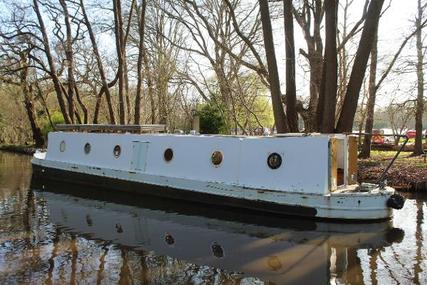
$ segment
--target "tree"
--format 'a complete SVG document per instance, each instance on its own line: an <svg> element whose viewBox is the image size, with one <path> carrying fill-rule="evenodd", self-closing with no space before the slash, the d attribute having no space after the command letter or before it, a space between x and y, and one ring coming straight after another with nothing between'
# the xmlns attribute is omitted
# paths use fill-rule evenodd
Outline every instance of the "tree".
<svg viewBox="0 0 427 285"><path fill-rule="evenodd" d="M402 103L398 103L392 102L387 106L387 111L388 119L390 123L392 129L393 135L404 135L405 130L407 130L409 121L413 114L415 110L413 103L413 101L406 101ZM395 145L397 146L400 140L400 137L395 137Z"/></svg>
<svg viewBox="0 0 427 285"><path fill-rule="evenodd" d="M334 18L333 6L330 1L312 0L303 0L294 4L293 13L297 22L301 28L307 45L306 49L300 49L300 54L307 59L309 67L309 85L310 95L307 103L298 99L296 106L298 112L304 121L305 131L322 131L323 125L323 121L325 121L327 132L331 132L331 125L335 126L335 122L338 118L342 109L341 107L344 93L347 88L347 71L350 61L346 49L346 45L353 37L359 33L361 25L365 22L368 8L369 0L365 0L365 4L360 19L349 30L347 26L347 12L353 1L346 0L344 6L344 23L343 30L337 33L338 29L336 22L331 20ZM339 86L335 87L336 81L335 70L331 73L326 71L324 67L326 52L330 55L333 48L335 48L337 54L329 57L328 61L333 60L339 54L340 63L339 65L340 75ZM329 16L329 28L327 34L329 34L329 42L336 41L330 34L335 31L337 35L337 44L328 44L328 49L323 56L323 38L321 33L326 7L330 11ZM339 103L333 111L330 103L326 105L323 97L326 84L328 90L339 88ZM322 116L325 111L328 116L335 114L336 120L323 120ZM336 105L337 99L332 99L332 96L327 98L331 100L332 105ZM334 64L330 64L330 68L334 68ZM337 91L328 92L328 95Z"/></svg>
<svg viewBox="0 0 427 285"><path fill-rule="evenodd" d="M368 94L368 100L366 108L366 114L365 133L370 134L373 130L374 116L374 112L376 97L376 82L377 62L377 58L378 54L377 49L378 36L376 34L370 57L370 66ZM360 158L370 158L371 143L372 135L365 135L364 140L361 151L359 155Z"/></svg>
<svg viewBox="0 0 427 285"><path fill-rule="evenodd" d="M123 29L124 29L123 24L121 0L113 0L114 24L114 31L116 43L116 47L118 62L118 72L117 70L118 78L118 82L119 110L119 120L120 124L125 124L125 96L125 63L125 53L126 47L124 34Z"/></svg>
<svg viewBox="0 0 427 285"><path fill-rule="evenodd" d="M142 0L142 2L138 16L139 20L138 22L139 40L138 48L139 48L138 54L137 69L137 86L135 102L134 121L135 124L140 124L141 97L143 90L143 85L144 73L143 71L144 59L146 51L144 42L145 38L145 27L146 19L145 14L146 16L147 0Z"/></svg>
<svg viewBox="0 0 427 285"><path fill-rule="evenodd" d="M253 70L267 87L267 70L259 54L261 37L259 15L255 5L249 9L241 7L241 0L207 1L200 1L186 0L184 1L177 1L165 7L164 11L173 23L182 26L184 34L192 40L180 43L164 36L171 43L185 53L188 60L185 64L185 67L178 70L181 82L190 85L202 98L206 102L222 106L220 109L228 122L233 122L238 125L236 102L241 101L242 96L238 96L240 100L236 100L236 95L240 94L241 86L239 79ZM205 76L211 72L214 76Z"/></svg>
<svg viewBox="0 0 427 285"><path fill-rule="evenodd" d="M64 17L64 23L66 27L66 37L64 47L65 54L67 67L67 72L68 80L67 84L68 90L67 95L67 99L69 103L69 115L72 122L74 121L74 113L76 113L79 123L87 123L88 121L88 112L86 107L83 103L80 97L78 87L77 89L76 82L74 72L75 68L74 63L73 37L72 32L71 22L72 20L76 21L75 17L71 17L68 8L67 2L64 0L59 0ZM75 96L79 104L79 105L83 112L84 116L83 122L81 120L78 112L75 112L74 101Z"/></svg>
<svg viewBox="0 0 427 285"><path fill-rule="evenodd" d="M294 33L292 9L292 0L283 0L284 18L285 34L286 56L286 113L287 115L289 128L291 132L298 132L298 116L296 106L296 94L295 71L295 54Z"/></svg>
<svg viewBox="0 0 427 285"><path fill-rule="evenodd" d="M322 72L323 72L319 100L317 107L317 124L320 131L324 133L333 133L335 128L335 113L336 107L337 85L337 48L336 44L337 22L337 11L338 1L331 0L325 2L326 26L326 40L324 62Z"/></svg>
<svg viewBox="0 0 427 285"><path fill-rule="evenodd" d="M423 25L422 21L423 17L423 7L420 0L418 0L418 14L415 21L416 31L416 37L417 59L416 69L417 81L417 97L416 104L415 125L416 135L415 142L414 155L420 155L424 153L422 141L423 135L422 131L423 131L422 119L424 111L424 71L423 73L424 57L423 36L422 31Z"/></svg>
<svg viewBox="0 0 427 285"><path fill-rule="evenodd" d="M310 0L303 0L299 8L293 8L293 14L297 22L301 28L307 45L307 50L300 49L300 53L308 60L309 68L309 83L310 95L308 105L305 109L303 102L299 101L296 106L298 112L304 121L305 131L316 131L318 130L316 114L320 90L320 85L322 77L323 51L323 43L321 35L321 27L324 11L322 1L318 0L308 1Z"/></svg>
<svg viewBox="0 0 427 285"><path fill-rule="evenodd" d="M357 106L359 95L367 64L374 40L384 0L374 0L370 2L365 23L357 51L349 81L343 105L336 128L336 132L351 132L353 126L353 122Z"/></svg>
<svg viewBox="0 0 427 285"><path fill-rule="evenodd" d="M228 133L227 123L222 115L223 111L219 110L218 106L215 106L211 104L205 104L198 113L200 117L200 133L205 134L211 134Z"/></svg>
<svg viewBox="0 0 427 285"><path fill-rule="evenodd" d="M43 49L48 62L49 68L49 73L53 83L59 105L65 121L68 124L72 122L68 113L66 107L64 100L64 94L61 85L56 66L51 50L50 43L48 35L43 18L39 6L38 0L33 0L33 9L36 14L39 26L38 27L42 35Z"/></svg>
<svg viewBox="0 0 427 285"><path fill-rule="evenodd" d="M96 103L94 113L93 122L94 124L98 123L98 119L101 100L103 93L105 93L109 115L109 119L111 124L115 124L115 118L111 99L111 95L104 68L101 57L93 30L87 14L85 6L83 0L80 0L80 7L84 18L84 22L87 28L91 43L93 52L96 59L97 65L101 79L102 85L102 89L96 97Z"/></svg>
<svg viewBox="0 0 427 285"><path fill-rule="evenodd" d="M270 16L269 8L267 0L259 0L260 9L262 25L264 37L264 43L267 61L268 69L268 80L270 85L270 89L273 107L273 111L277 132L278 133L284 133L289 132L289 128L286 116L284 112L281 97L280 85L276 59Z"/></svg>
<svg viewBox="0 0 427 285"><path fill-rule="evenodd" d="M374 114L375 104L376 98L376 94L382 85L382 84L393 68L406 45L413 36L418 34L426 24L427 20L425 20L422 22L420 21L413 32L406 36L402 42L386 68L380 77L380 78L376 84L377 59L378 55L377 47L378 35L375 36L374 44L371 51L370 75L369 76L369 92L366 114L365 133L367 133L364 138L364 142L359 157L364 158L370 157L371 140L372 136L369 134L373 132Z"/></svg>

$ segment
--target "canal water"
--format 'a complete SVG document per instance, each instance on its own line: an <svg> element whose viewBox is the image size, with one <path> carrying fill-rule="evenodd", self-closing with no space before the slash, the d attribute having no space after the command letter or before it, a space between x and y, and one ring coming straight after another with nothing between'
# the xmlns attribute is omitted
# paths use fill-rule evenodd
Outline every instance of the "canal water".
<svg viewBox="0 0 427 285"><path fill-rule="evenodd" d="M55 184L32 180L30 157L0 152L0 284L225 284L427 284L427 245L424 241L427 233L424 217L427 197L408 197L404 209L394 213L394 218L388 222L365 224L330 223L263 215L264 214L130 195L126 195L73 185Z"/></svg>

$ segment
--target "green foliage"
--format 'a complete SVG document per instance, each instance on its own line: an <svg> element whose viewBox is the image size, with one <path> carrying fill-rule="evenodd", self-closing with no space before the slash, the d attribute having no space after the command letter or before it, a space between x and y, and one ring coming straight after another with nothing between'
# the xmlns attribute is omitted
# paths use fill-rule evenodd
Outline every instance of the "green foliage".
<svg viewBox="0 0 427 285"><path fill-rule="evenodd" d="M228 132L227 123L220 108L211 104L204 104L198 112L197 112L200 118L200 133L205 134L224 134Z"/></svg>
<svg viewBox="0 0 427 285"><path fill-rule="evenodd" d="M237 106L236 108L238 120L240 124L246 126L247 129L255 129L260 127L260 125L264 127L270 127L274 125L274 119L271 104L267 97L258 96L254 98L254 99L248 107L248 109L242 106Z"/></svg>
<svg viewBox="0 0 427 285"><path fill-rule="evenodd" d="M57 111L56 111L52 114L51 115L51 120L54 125L59 124L63 124L65 121L63 116L61 112ZM42 124L42 133L45 138L47 138L48 133L54 130L49 120L47 118Z"/></svg>

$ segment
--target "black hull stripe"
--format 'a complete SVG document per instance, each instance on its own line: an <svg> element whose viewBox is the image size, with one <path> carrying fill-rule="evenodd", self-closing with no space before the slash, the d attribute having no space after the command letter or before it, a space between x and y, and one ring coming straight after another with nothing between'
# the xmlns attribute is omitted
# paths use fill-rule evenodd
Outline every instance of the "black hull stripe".
<svg viewBox="0 0 427 285"><path fill-rule="evenodd" d="M166 186L161 186L139 182L129 181L101 176L75 172L39 166L33 164L33 177L38 185L43 185L44 180L58 181L66 183L80 184L92 187L133 193L152 196L170 198L170 199L190 201L198 203L232 207L237 208L242 208L290 216L295 216L308 217L312 218L316 216L317 212L315 208L309 207L286 205L258 200L250 200L211 194L179 189Z"/></svg>

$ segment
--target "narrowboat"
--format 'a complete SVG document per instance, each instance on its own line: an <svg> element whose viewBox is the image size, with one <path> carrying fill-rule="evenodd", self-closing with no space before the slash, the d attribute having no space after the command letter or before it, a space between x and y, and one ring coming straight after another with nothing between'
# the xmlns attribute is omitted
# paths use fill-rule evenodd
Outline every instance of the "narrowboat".
<svg viewBox="0 0 427 285"><path fill-rule="evenodd" d="M342 134L283 134L268 136L241 136L182 134L168 134L162 125L132 125L126 126L96 125L64 125L57 127L57 131L49 133L47 150L35 152L32 162L35 176L47 179L103 187L118 191L124 191L141 194L134 199L144 199L144 195L156 196L181 200L191 201L200 205L211 204L221 207L235 207L275 214L338 220L381 220L390 218L394 209L403 208L404 199L384 183L372 184L357 184L357 136Z"/></svg>

